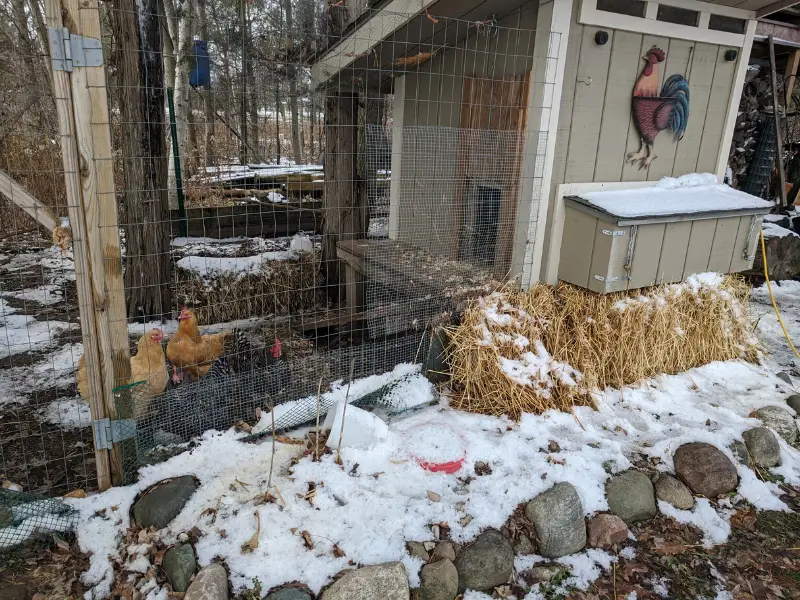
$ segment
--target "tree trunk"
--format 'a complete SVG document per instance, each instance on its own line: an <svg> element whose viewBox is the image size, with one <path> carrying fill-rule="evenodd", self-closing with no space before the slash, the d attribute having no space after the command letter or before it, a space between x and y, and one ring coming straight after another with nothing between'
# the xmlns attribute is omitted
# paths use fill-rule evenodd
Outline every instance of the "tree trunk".
<svg viewBox="0 0 800 600"><path fill-rule="evenodd" d="M281 149L280 126L280 120L279 116L281 111L280 87L278 82L275 86L275 125L276 147L276 153L277 157L276 162L279 165L281 161Z"/></svg>
<svg viewBox="0 0 800 600"><path fill-rule="evenodd" d="M123 164L126 244L125 283L129 316L159 317L171 310L170 285L169 220L167 193L167 159L165 133L164 71L161 58L162 42L159 0L114 0L113 26L115 59L119 84L124 91L119 100Z"/></svg>
<svg viewBox="0 0 800 600"><path fill-rule="evenodd" d="M335 303L340 303L343 279L336 251L336 242L365 238L367 223L366 207L357 171L357 147L358 129L357 124L358 100L355 94L330 95L326 100L324 179L324 215L321 270L326 282L326 289L329 300Z"/></svg>
<svg viewBox="0 0 800 600"><path fill-rule="evenodd" d="M298 109L297 70L293 62L292 54L293 48L293 21L292 0L286 0L285 4L286 26L287 31L286 46L286 59L287 63L286 67L289 90L289 101L291 116L292 148L295 164L302 164L302 150L300 138L300 127Z"/></svg>

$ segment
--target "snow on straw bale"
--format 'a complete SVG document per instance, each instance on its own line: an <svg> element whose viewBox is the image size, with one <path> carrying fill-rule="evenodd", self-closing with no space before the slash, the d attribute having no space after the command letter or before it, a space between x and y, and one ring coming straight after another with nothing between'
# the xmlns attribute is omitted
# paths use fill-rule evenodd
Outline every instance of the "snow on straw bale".
<svg viewBox="0 0 800 600"><path fill-rule="evenodd" d="M540 284L525 292L499 291L478 300L467 309L461 324L452 330L451 361L453 372L454 406L468 410L517 418L523 412L541 412L554 407L567 411L574 405L592 405L591 391L609 386L619 387L663 373L672 374L716 361L743 358L754 362L759 356L758 345L748 319L747 305L748 289L738 278L711 273L693 275L682 283L657 286L643 290L600 295L564 283L554 288Z"/></svg>

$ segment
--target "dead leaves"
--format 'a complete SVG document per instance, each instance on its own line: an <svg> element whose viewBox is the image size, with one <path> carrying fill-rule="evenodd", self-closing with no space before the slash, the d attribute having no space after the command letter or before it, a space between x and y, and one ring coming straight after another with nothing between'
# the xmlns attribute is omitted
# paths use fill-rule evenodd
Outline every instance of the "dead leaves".
<svg viewBox="0 0 800 600"><path fill-rule="evenodd" d="M440 502L441 498L440 494L437 493L430 490L427 491L427 496L430 501L436 503Z"/></svg>
<svg viewBox="0 0 800 600"><path fill-rule="evenodd" d="M258 511L254 511L254 515L257 521L257 527L256 531L250 539L241 546L242 553L250 553L257 549L259 545L259 537L261 524L260 515Z"/></svg>
<svg viewBox="0 0 800 600"><path fill-rule="evenodd" d="M303 530L300 534L303 540L305 547L310 550L314 548L314 544L310 534L307 530Z"/></svg>

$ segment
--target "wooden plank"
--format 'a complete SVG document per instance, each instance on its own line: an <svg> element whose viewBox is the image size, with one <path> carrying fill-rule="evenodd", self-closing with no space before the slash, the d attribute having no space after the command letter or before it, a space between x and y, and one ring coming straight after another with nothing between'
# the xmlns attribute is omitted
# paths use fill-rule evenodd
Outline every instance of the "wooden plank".
<svg viewBox="0 0 800 600"><path fill-rule="evenodd" d="M563 234L558 269L558 279L587 288L589 283L591 262L594 248L595 234L598 219L581 211L567 207L565 213Z"/></svg>
<svg viewBox="0 0 800 600"><path fill-rule="evenodd" d="M721 273L727 273L729 269L732 260L738 231L740 223L740 218L727 217L718 219L710 254L708 266L708 270Z"/></svg>
<svg viewBox="0 0 800 600"><path fill-rule="evenodd" d="M641 146L641 138L632 118L628 118L628 136L626 146L623 152L623 161L625 161L628 153L638 151ZM625 162L622 171L621 181L645 181L647 178L647 170L639 168L638 164L635 165ZM642 57L654 46L664 49L668 46L669 39L664 37L649 35L643 35L642 42L639 52L639 56ZM633 88L645 65L644 60L640 60L638 71L631 84L628 90L630 99L632 98ZM664 80L664 72L663 65L659 65L659 90ZM628 106L629 116L631 112L631 103L629 99Z"/></svg>
<svg viewBox="0 0 800 600"><path fill-rule="evenodd" d="M792 51L787 59L787 63L784 72L785 100L785 106L790 108L793 90L796 84L798 68L800 65L800 49L796 49Z"/></svg>
<svg viewBox="0 0 800 600"><path fill-rule="evenodd" d="M707 172L712 173L716 171L718 155L720 150L731 89L733 85L736 70L737 62L725 60L724 55L729 48L725 47L718 47L717 58L706 117L703 129L703 134L698 158L697 171L703 173Z"/></svg>
<svg viewBox="0 0 800 600"><path fill-rule="evenodd" d="M604 99L609 70L612 42L601 46L595 43L594 39L599 27L583 27L580 56L576 78L571 129L565 176L565 182L587 182L593 180L603 113ZM613 41L613 30L610 34L610 41Z"/></svg>
<svg viewBox="0 0 800 600"><path fill-rule="evenodd" d="M631 115L631 96L634 82L641 72L642 62L640 52L642 41L642 34L621 31L614 33L609 69L608 82L606 86L601 128L594 173L592 181L608 182L620 180L625 159L625 151Z"/></svg>
<svg viewBox="0 0 800 600"><path fill-rule="evenodd" d="M653 285L657 282L659 261L665 233L665 223L638 226L631 268L630 279L627 287L634 288L639 288Z"/></svg>
<svg viewBox="0 0 800 600"><path fill-rule="evenodd" d="M118 381L126 382L130 375L127 329L118 238L116 244L103 245L118 235L107 103L105 99L105 73L102 67L78 67L71 73L53 69L53 81L59 122L69 216L72 229L78 294L89 387L89 403L92 420L116 416L115 401L112 390ZM80 11L77 0L46 0L45 7L48 27L60 29L66 24L73 35L101 38L97 3L87 0ZM109 451L95 449L99 488L104 491L114 483L121 483L123 475L119 448Z"/></svg>
<svg viewBox="0 0 800 600"><path fill-rule="evenodd" d="M16 181L5 171L0 168L0 194L4 195L11 202L37 221L43 227L51 232L58 226L59 222L55 215L51 212L49 208L33 196L29 191Z"/></svg>
<svg viewBox="0 0 800 600"><path fill-rule="evenodd" d="M657 282L662 283L678 282L682 281L686 259L686 254L690 238L692 226L690 221L666 223L657 275Z"/></svg>
<svg viewBox="0 0 800 600"><path fill-rule="evenodd" d="M748 245L748 236L750 236L750 240L759 238L759 230L761 217L755 216L744 216L739 219L739 223L730 264L727 271L733 273L744 271L750 268L751 262L748 258L750 255L750 249Z"/></svg>
<svg viewBox="0 0 800 600"><path fill-rule="evenodd" d="M692 225L684 270L683 278L693 274L706 272L708 268L708 264L715 230L717 222L716 218L704 220L693 221Z"/></svg>
<svg viewBox="0 0 800 600"><path fill-rule="evenodd" d="M654 144L654 151L657 157L651 164L648 170L647 179L651 181L656 181L673 173L678 141L672 131L668 129L659 133ZM694 50L695 42L675 39L671 39L667 50L666 59L662 66L664 79L674 74L680 74L689 79L691 72L692 55ZM690 119L693 113L690 108ZM690 107L692 98L690 93Z"/></svg>
<svg viewBox="0 0 800 600"><path fill-rule="evenodd" d="M677 144L675 159L671 175L675 177L696 171L705 122L709 109L709 101L714 71L715 71L719 47L714 45L700 43L695 46L692 58L691 70L688 77L690 88L690 113L686 131L683 138Z"/></svg>

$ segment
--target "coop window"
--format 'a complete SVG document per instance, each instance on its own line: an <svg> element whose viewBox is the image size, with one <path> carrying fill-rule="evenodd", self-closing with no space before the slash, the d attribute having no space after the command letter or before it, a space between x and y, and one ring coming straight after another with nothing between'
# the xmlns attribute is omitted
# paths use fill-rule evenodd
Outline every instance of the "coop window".
<svg viewBox="0 0 800 600"><path fill-rule="evenodd" d="M603 11L639 17L645 17L646 2L639 0L597 0L597 9Z"/></svg>
<svg viewBox="0 0 800 600"><path fill-rule="evenodd" d="M699 13L700 12L663 4L659 4L656 19L659 21L694 27L698 27Z"/></svg>
<svg viewBox="0 0 800 600"><path fill-rule="evenodd" d="M732 17L714 14L711 14L709 21L708 28L714 30L738 34L742 34L745 33L746 25L746 20Z"/></svg>

